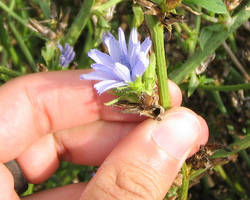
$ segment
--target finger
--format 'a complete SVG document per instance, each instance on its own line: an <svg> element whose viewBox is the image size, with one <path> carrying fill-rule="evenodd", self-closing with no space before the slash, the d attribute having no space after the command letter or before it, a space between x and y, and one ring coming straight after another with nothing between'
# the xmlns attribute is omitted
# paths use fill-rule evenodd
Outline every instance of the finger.
<svg viewBox="0 0 250 200"><path fill-rule="evenodd" d="M79 200L80 197L82 192L86 186L86 183L76 183L78 184L73 184L61 187L55 188L40 192L34 194L26 197L22 198L22 200L70 200Z"/></svg>
<svg viewBox="0 0 250 200"><path fill-rule="evenodd" d="M44 134L89 123L100 119L114 121L140 121L143 119L135 115L122 114L104 106L103 103L107 101L110 96L106 94L98 97L91 81L80 81L80 74L88 72L83 70L76 70L74 71L39 73L18 78L0 87L0 144L0 161L6 162L15 158L28 146ZM181 96L179 88L170 81L169 85L171 97L174 103L181 103Z"/></svg>
<svg viewBox="0 0 250 200"><path fill-rule="evenodd" d="M136 200L142 199L159 200L163 199L168 190L175 178L183 163L193 149L200 141L203 129L198 116L191 111L183 108L171 109L166 115L163 121L159 122L152 120L147 120L143 122L138 126L126 137L122 140L106 159L85 189L80 200L91 199L93 200L98 199L130 199Z"/></svg>
<svg viewBox="0 0 250 200"><path fill-rule="evenodd" d="M199 140L200 142L196 144L196 145L193 149L189 155L190 156L191 156L198 151L201 145L205 145L208 141L209 134L209 130L206 122L201 116L198 116L199 122L200 120L201 128L202 128Z"/></svg>
<svg viewBox="0 0 250 200"><path fill-rule="evenodd" d="M14 188L14 182L13 177L9 170L1 163L0 164L0 199L3 200L19 200L18 196L15 191Z"/></svg>
<svg viewBox="0 0 250 200"><path fill-rule="evenodd" d="M33 183L39 183L47 179L55 172L59 165L59 160L66 160L77 164L90 165L99 165L119 142L123 138L137 125L137 123L113 122L97 121L90 124L68 130L46 135L33 144L17 158L17 160L25 175L28 180Z"/></svg>

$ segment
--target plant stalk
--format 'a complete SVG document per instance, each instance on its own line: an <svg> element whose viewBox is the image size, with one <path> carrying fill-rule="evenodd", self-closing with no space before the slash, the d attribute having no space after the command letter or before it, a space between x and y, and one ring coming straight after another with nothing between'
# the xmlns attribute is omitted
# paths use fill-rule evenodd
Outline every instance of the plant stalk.
<svg viewBox="0 0 250 200"><path fill-rule="evenodd" d="M250 88L250 83L246 83L244 84L228 85L223 85L219 86L213 85L199 85L199 89L200 88L204 90L215 91L221 91L226 92L231 91L235 91L243 89L244 90L249 90Z"/></svg>
<svg viewBox="0 0 250 200"><path fill-rule="evenodd" d="M8 68L3 66L0 66L0 73L6 74L7 75L13 77L21 76L23 74L19 72Z"/></svg>
<svg viewBox="0 0 250 200"><path fill-rule="evenodd" d="M21 35L16 28L13 22L9 21L8 23L10 28L18 42L20 47L24 54L28 62L32 68L33 72L37 72L37 68L34 60L31 53L25 43Z"/></svg>
<svg viewBox="0 0 250 200"><path fill-rule="evenodd" d="M69 29L69 30L63 39L64 43L68 43L73 46L77 41L87 23L88 19L89 20L92 10L93 6L94 6L95 0L87 0L83 2L79 12L76 17L73 23Z"/></svg>
<svg viewBox="0 0 250 200"><path fill-rule="evenodd" d="M169 109L171 106L169 93L168 84L167 70L165 54L164 41L164 29L163 25L159 22L155 16L152 16L146 15L145 18L148 26L150 30L151 36L153 41L154 49L156 56L156 70L158 81L159 94L160 98L160 103L165 109Z"/></svg>

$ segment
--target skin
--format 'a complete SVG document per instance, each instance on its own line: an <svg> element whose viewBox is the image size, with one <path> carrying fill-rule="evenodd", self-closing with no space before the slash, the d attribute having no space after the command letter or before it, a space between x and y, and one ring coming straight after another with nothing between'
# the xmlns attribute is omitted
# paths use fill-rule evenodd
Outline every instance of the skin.
<svg viewBox="0 0 250 200"><path fill-rule="evenodd" d="M185 159L197 151L200 145L204 145L208 139L208 129L205 121L189 109L180 107L182 98L180 89L173 83L169 81L170 95L173 108L167 112L165 119L161 122L134 115L120 113L112 107L106 107L102 104L112 99L111 95L105 94L98 96L93 88L94 82L79 80L80 74L89 72L81 70L72 71L39 73L25 76L12 80L0 87L0 199L13 200L20 199L14 190L13 176L3 164L16 158L27 179L32 183L40 183L48 179L58 168L60 160L64 160L83 165L100 165L98 172L89 183L80 183L45 191L23 198L25 200L35 200L69 199L73 200L86 199L132 199L136 200L145 199L160 200L164 197ZM171 140L182 140L178 134L174 134L176 127L171 125L181 119L187 126L185 132L191 133L181 143L189 144L184 152L181 146L173 147L167 142L162 147L153 136L159 131L159 127L163 127L160 132L164 132ZM164 128L167 123L169 128Z"/></svg>

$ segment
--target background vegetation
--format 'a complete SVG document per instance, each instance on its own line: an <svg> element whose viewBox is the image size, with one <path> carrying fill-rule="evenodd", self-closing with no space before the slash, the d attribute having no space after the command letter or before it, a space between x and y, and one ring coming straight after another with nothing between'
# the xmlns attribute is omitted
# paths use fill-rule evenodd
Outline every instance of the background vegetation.
<svg viewBox="0 0 250 200"><path fill-rule="evenodd" d="M68 43L73 46L76 52L76 57L73 64L66 69L78 69L89 68L91 62L86 53L92 48L105 49L101 44L102 34L108 30L116 35L118 27L122 27L128 34L132 27L137 26L143 38L152 32L148 17L153 17L164 30L164 43L168 75L173 80L182 88L184 99L183 105L192 109L204 117L208 122L210 129L210 143L193 157L189 159L182 169L182 184L175 184L165 198L170 199L250 199L250 189L249 177L250 161L249 157L250 133L249 69L250 61L250 0L244 0L151 0L149 8L138 1L126 0L74 0L70 1L54 0L0 0L0 85L13 78L31 73L56 70L65 70L58 65L60 52L57 47L58 43L64 44ZM70 163L62 162L57 172L47 182L37 185L29 184L29 188L23 195L31 194L38 191L71 183L89 180L96 168L92 167L74 165ZM156 13L148 13L149 9ZM184 20L178 18L184 15Z"/></svg>

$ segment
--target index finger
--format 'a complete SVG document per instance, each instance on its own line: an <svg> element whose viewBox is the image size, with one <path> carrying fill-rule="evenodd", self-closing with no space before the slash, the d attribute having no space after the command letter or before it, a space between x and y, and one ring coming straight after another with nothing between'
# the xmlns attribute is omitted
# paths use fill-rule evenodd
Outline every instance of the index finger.
<svg viewBox="0 0 250 200"><path fill-rule="evenodd" d="M6 162L17 157L22 152L32 143L44 134L66 129L99 120L122 121L139 121L143 119L135 115L122 114L113 110L109 107L105 107L103 103L108 101L108 95L104 95L98 96L93 88L93 82L80 80L80 74L89 72L85 70L76 70L72 71L39 73L26 76L15 79L0 87L0 162ZM175 104L180 104L181 98L180 92L177 86L170 86L171 98Z"/></svg>

